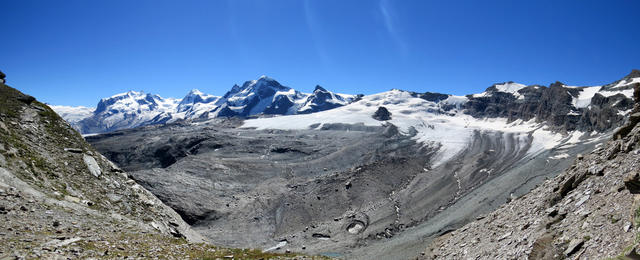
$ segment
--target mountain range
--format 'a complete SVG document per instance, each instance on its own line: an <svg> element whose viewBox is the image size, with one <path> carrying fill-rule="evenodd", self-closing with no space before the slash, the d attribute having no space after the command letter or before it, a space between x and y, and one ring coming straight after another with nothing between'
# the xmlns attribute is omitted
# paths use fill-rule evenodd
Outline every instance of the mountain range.
<svg viewBox="0 0 640 260"><path fill-rule="evenodd" d="M185 120L201 120L222 117L232 117L249 118L258 116L308 114L332 109L350 104L361 99L363 95L351 95L334 93L319 86L311 93L304 93L283 85L268 77L263 76L256 80L247 81L240 86L236 85L222 97L206 94L194 89L181 99L165 98L153 94L131 91L100 100L96 108L59 106L51 106L54 110L83 134L101 133L147 125L161 124ZM477 118L506 118L510 122L519 119L526 121L533 119L539 122L545 121L557 130L568 131L576 130L589 131L604 131L620 123L632 107L632 84L640 81L640 71L634 69L630 74L619 80L607 85L579 87L556 82L547 87L540 85L527 85L511 82L502 83L491 86L481 93L461 96L427 92L423 93L407 92L413 97L417 97L435 104L430 110L448 114L452 109L458 109Z"/></svg>
<svg viewBox="0 0 640 260"><path fill-rule="evenodd" d="M317 85L313 93L304 93L283 85L275 80L262 75L258 80L247 81L240 86L236 85L222 97L206 94L195 89L190 91L183 99L165 98L154 94L132 91L101 99L98 103L96 108L60 106L52 106L53 109L83 134L101 133L141 126L167 123L182 120L194 120L221 117L249 117L257 115L286 115L311 113L325 110L345 105L355 100L358 96L333 93Z"/></svg>

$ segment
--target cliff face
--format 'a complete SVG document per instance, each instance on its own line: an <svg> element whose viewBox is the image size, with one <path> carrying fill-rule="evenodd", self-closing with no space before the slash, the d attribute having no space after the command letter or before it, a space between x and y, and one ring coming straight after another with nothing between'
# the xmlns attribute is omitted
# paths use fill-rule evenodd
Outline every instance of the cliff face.
<svg viewBox="0 0 640 260"><path fill-rule="evenodd" d="M633 106L632 97L622 94L630 91L640 75L640 71L634 70L622 79L607 85L599 87L571 87L559 82L554 83L547 87L535 85L525 87L512 93L498 91L495 85L487 89L486 95L467 95L469 101L463 105L466 113L476 117L505 117L511 122L519 119L526 121L535 118L537 122L545 122L557 130L564 131L580 130L586 132L596 131L603 132L621 125L625 118L626 114ZM589 102L585 104L580 104L581 95L591 90L596 90Z"/></svg>
<svg viewBox="0 0 640 260"><path fill-rule="evenodd" d="M527 194L504 205L495 211L452 232L444 234L430 244L421 258L430 259L449 259L453 258L468 259L555 259L572 258L599 259L628 254L637 246L640 222L640 154L640 104L636 103L627 123L614 134L614 139L599 147L589 154L577 157L571 167L556 177L547 181ZM635 84L634 98L636 102L640 101L640 84Z"/></svg>

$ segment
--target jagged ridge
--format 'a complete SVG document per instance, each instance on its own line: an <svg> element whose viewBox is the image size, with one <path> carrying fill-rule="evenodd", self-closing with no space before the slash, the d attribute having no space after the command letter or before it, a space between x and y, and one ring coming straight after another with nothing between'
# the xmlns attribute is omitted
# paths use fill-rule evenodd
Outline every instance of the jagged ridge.
<svg viewBox="0 0 640 260"><path fill-rule="evenodd" d="M182 99L164 98L157 95L133 91L102 99L93 112L86 109L61 106L53 106L53 108L83 134L108 132L116 130L149 125L162 124L184 120L194 120L221 117L248 117L262 114L267 115L286 115L317 112L345 105L354 100L357 96L333 93L317 85L313 93L303 93L282 85L274 79L263 76L257 80L247 81L241 86L236 85L222 97L205 94L196 89L192 90Z"/></svg>

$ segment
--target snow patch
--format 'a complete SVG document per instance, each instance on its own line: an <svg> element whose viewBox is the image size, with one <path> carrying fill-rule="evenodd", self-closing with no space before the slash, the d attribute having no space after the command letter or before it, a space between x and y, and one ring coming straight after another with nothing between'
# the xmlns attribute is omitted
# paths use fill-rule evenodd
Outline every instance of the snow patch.
<svg viewBox="0 0 640 260"><path fill-rule="evenodd" d="M600 86L597 86L593 87L586 87L582 89L578 97L574 97L572 101L573 106L577 108L585 108L589 106L594 95L599 92L602 87Z"/></svg>
<svg viewBox="0 0 640 260"><path fill-rule="evenodd" d="M281 241L276 245L272 247L265 249L264 252L268 252L273 251L280 249L288 244L289 243L285 240L286 241Z"/></svg>
<svg viewBox="0 0 640 260"><path fill-rule="evenodd" d="M553 156L547 157L550 159L558 160L559 159L565 159L570 157L569 154L565 153L561 153L563 154L558 154Z"/></svg>

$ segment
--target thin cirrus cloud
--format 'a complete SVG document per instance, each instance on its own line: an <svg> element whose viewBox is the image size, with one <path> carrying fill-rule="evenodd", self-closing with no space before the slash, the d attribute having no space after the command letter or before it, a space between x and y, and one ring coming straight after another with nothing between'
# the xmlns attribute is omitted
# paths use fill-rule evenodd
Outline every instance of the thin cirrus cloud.
<svg viewBox="0 0 640 260"><path fill-rule="evenodd" d="M317 54L323 63L326 68L330 63L330 58L324 46L321 41L319 24L314 16L310 1L311 0L306 0L303 2L304 4L305 20L315 49Z"/></svg>
<svg viewBox="0 0 640 260"><path fill-rule="evenodd" d="M405 57L408 55L408 50L407 46L397 29L396 19L394 19L394 15L390 0L380 0L378 6L379 11L383 19L385 29L397 47L400 53Z"/></svg>

